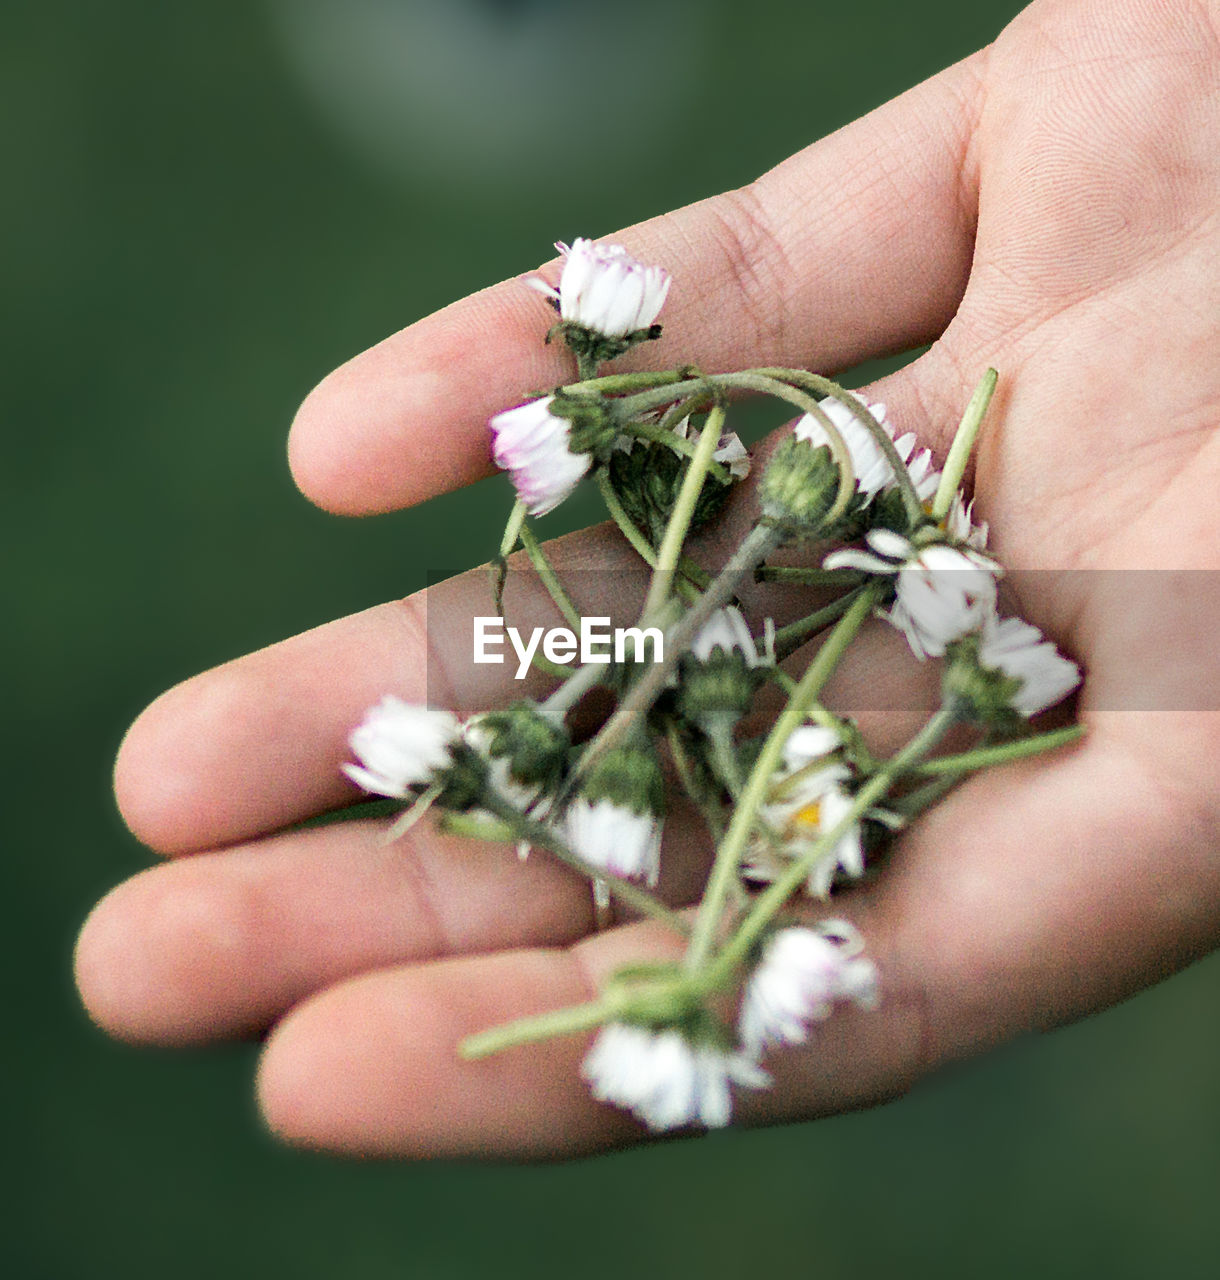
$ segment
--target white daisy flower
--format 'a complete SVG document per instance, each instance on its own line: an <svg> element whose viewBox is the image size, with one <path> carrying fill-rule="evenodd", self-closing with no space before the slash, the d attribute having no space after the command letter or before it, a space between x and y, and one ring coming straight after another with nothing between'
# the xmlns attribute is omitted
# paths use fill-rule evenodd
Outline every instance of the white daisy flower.
<svg viewBox="0 0 1220 1280"><path fill-rule="evenodd" d="M771 1084L770 1077L745 1054L722 1051L711 1045L695 1045L676 1029L655 1030L613 1022L602 1029L582 1065L581 1072L596 1099L628 1109L655 1131L664 1131L697 1123L708 1128L724 1127L731 1118L731 1084L758 1089Z"/></svg>
<svg viewBox="0 0 1220 1280"><path fill-rule="evenodd" d="M875 1007L877 1000L877 976L874 964L860 955L861 944L855 930L844 921L833 921L820 928L788 927L773 934L747 985L739 1018L738 1034L744 1050L755 1058L771 1046L801 1044L807 1039L811 1023L829 1018L834 1002L850 1000L865 1008Z"/></svg>
<svg viewBox="0 0 1220 1280"><path fill-rule="evenodd" d="M493 436L493 457L497 466L509 473L519 498L531 515L543 515L557 507L574 489L593 463L589 453L575 453L570 449L571 421L550 412L554 396L534 400L495 415L489 423Z"/></svg>
<svg viewBox="0 0 1220 1280"><path fill-rule="evenodd" d="M857 489L866 500L897 484L891 463L873 434L852 412L848 405L836 397L828 397L817 403L839 432L850 456ZM917 440L913 432L895 438L895 430L886 417L886 406L881 403L869 404L861 397L851 393L853 399L866 408L883 428L907 468L921 501L929 498L935 491L940 475L931 468L931 452L925 448L912 458ZM805 414L794 427L794 436L815 446L830 446L828 435L823 426L810 414Z"/></svg>
<svg viewBox="0 0 1220 1280"><path fill-rule="evenodd" d="M659 875L662 821L651 811L642 812L607 797L590 801L578 795L570 804L564 816L563 835L572 850L592 866L626 879L643 879L655 886Z"/></svg>
<svg viewBox="0 0 1220 1280"><path fill-rule="evenodd" d="M665 301L671 281L669 273L660 267L643 265L619 245L597 243L578 237L571 246L559 241L555 246L565 259L558 288L554 288L537 276L525 276L525 283L551 299L563 320L609 338L618 338L647 329L653 324Z"/></svg>
<svg viewBox="0 0 1220 1280"><path fill-rule="evenodd" d="M1028 718L1059 702L1079 685L1082 675L1077 665L1060 654L1052 642L1048 641L1036 627L1018 618L1012 617L1001 619L993 615L983 627L978 657L979 666L1000 671L1007 677L1021 681L1021 686L1012 699L1012 706L1022 716Z"/></svg>
<svg viewBox="0 0 1220 1280"><path fill-rule="evenodd" d="M350 735L349 745L361 764L343 764L344 773L367 792L394 798L406 798L411 787L427 786L437 772L452 764L452 748L461 732L458 718L450 712L407 703L390 694L368 711L363 721Z"/></svg>
<svg viewBox="0 0 1220 1280"><path fill-rule="evenodd" d="M780 773L772 787L769 800L759 808L760 832L755 836L743 859L743 870L751 879L770 882L780 878L791 862L805 857L847 816L855 801L844 785L852 777L846 764L830 763L822 768L810 769L811 762ZM839 870L857 879L865 871L861 825L855 820L811 867L806 883L807 892L814 897L826 897Z"/></svg>
<svg viewBox="0 0 1220 1280"><path fill-rule="evenodd" d="M907 538L890 530L874 528L865 535L870 551L847 549L831 553L823 562L827 569L850 568L895 579L896 601L886 617L903 632L917 658L942 657L948 644L978 630L995 610L999 565L973 548L935 543L917 549Z"/></svg>

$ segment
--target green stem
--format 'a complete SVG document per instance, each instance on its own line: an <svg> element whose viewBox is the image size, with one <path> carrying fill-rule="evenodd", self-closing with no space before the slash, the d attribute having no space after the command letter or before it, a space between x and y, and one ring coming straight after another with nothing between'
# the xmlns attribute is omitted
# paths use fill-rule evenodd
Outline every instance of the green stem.
<svg viewBox="0 0 1220 1280"><path fill-rule="evenodd" d="M620 395L642 390L690 382L690 369L684 368L666 371L645 371L633 373L621 373L589 378L562 388L566 393L596 392L605 395ZM698 385L697 379L693 385Z"/></svg>
<svg viewBox="0 0 1220 1280"><path fill-rule="evenodd" d="M624 537L649 567L655 568L657 560L656 552L628 515L619 501L605 468L598 467L594 478L608 513Z"/></svg>
<svg viewBox="0 0 1220 1280"><path fill-rule="evenodd" d="M615 1014L613 1007L603 998L598 1000L521 1019L466 1037L458 1046L458 1054L465 1060L477 1060L518 1045L543 1041L562 1035L574 1034L592 1029L612 1020Z"/></svg>
<svg viewBox="0 0 1220 1280"><path fill-rule="evenodd" d="M630 421L620 424L622 433L654 443L665 444L676 452L692 459L696 456L697 443L679 436L671 430L664 429L658 424ZM720 463L713 460L706 466L706 471L725 485L733 483L731 473Z"/></svg>
<svg viewBox="0 0 1220 1280"><path fill-rule="evenodd" d="M575 385L579 387L592 382L596 382L599 363L596 359L584 354L577 354L577 365L578 381Z"/></svg>
<svg viewBox="0 0 1220 1280"><path fill-rule="evenodd" d="M777 656L782 658L793 652L811 636L840 618L859 594L868 588L862 584L847 592L804 618L778 629L775 633L774 639Z"/></svg>
<svg viewBox="0 0 1220 1280"><path fill-rule="evenodd" d="M945 518L961 483L986 412L997 385L998 373L994 368L988 368L973 393L954 438L933 501L931 511L932 519L939 523Z"/></svg>
<svg viewBox="0 0 1220 1280"><path fill-rule="evenodd" d="M703 984L712 991L723 985L743 962L772 919L817 864L883 795L897 778L910 769L941 739L957 718L951 708L942 706L907 744L867 781L854 798L852 806L836 824L820 838L804 856L794 860L785 872L754 900L754 904L734 935L703 974ZM699 937L698 920L694 936Z"/></svg>
<svg viewBox="0 0 1220 1280"><path fill-rule="evenodd" d="M960 775L942 775L900 797L887 800L887 808L896 813L909 822L938 802L960 782Z"/></svg>
<svg viewBox="0 0 1220 1280"><path fill-rule="evenodd" d="M760 582L776 582L815 586L834 585L838 586L851 585L864 579L866 575L861 571L848 569L828 570L820 568L793 566L771 566L763 565L756 572L756 580Z"/></svg>
<svg viewBox="0 0 1220 1280"><path fill-rule="evenodd" d="M686 470L657 555L657 561L641 614L641 624L651 618L671 594L674 577L713 455L718 445L725 416L723 407L716 404L709 413L700 435L694 455Z"/></svg>
<svg viewBox="0 0 1220 1280"><path fill-rule="evenodd" d="M944 756L923 762L917 771L925 775L956 774L1001 764L1014 760L1031 757L1064 746L1081 738L1085 731L1083 726L1075 725L1006 743L977 748L954 755Z"/></svg>
<svg viewBox="0 0 1220 1280"><path fill-rule="evenodd" d="M503 534L499 552L499 558L503 559L509 555L515 546L521 529L525 521L527 513L524 503L518 498L512 508Z"/></svg>
<svg viewBox="0 0 1220 1280"><path fill-rule="evenodd" d="M745 575L750 574L778 545L781 536L772 528L759 523L745 538L722 570L699 598L672 628L666 630L664 660L652 664L631 687L615 711L594 739L588 744L577 765L577 775L586 773L594 761L623 738L662 691L670 674L693 638L715 610L728 601Z"/></svg>
<svg viewBox="0 0 1220 1280"><path fill-rule="evenodd" d="M526 521L522 521L519 531L519 537L531 563L547 590L556 606L574 631L580 632L581 617L546 557L544 552Z"/></svg>
<svg viewBox="0 0 1220 1280"><path fill-rule="evenodd" d="M712 868L696 920L685 962L688 969L696 972L703 969L713 946L726 899L737 877L739 864L789 735L801 724L850 643L866 620L879 594L876 587L871 585L852 604L810 664L768 736L749 775Z"/></svg>

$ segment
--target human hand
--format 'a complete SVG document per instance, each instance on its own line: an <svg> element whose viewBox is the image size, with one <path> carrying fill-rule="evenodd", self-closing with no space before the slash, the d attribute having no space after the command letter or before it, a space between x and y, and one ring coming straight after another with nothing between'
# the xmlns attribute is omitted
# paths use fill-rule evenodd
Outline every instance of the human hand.
<svg viewBox="0 0 1220 1280"><path fill-rule="evenodd" d="M886 1098L943 1060L1104 1007L1215 945L1220 888L1214 850L1217 674L1199 599L1138 592L1118 569L1213 569L1220 549L1214 428L1220 404L1216 136L1220 108L1216 5L1071 2L1035 3L988 49L791 160L753 185L614 237L676 275L663 344L713 370L766 362L832 370L934 338L928 354L869 393L940 452L980 369L994 363L1005 376L977 462L976 498L1007 566L1072 572L1018 578L1022 611L1086 666L1084 746L972 780L902 838L882 878L835 900L864 930L882 974L882 1010L835 1015L806 1051L783 1056L776 1090L742 1101L747 1121L805 1116ZM270 1029L259 1082L268 1121L288 1138L346 1150L400 1153L577 1151L630 1137L633 1124L591 1101L577 1077L578 1041L517 1050L477 1064L456 1059L461 1036L514 1016L587 998L599 975L664 938L650 926L630 925L591 937L587 888L539 855L520 867L510 850L439 838L422 828L384 854L377 821L286 833L285 826L353 798L338 772L349 730L384 691L422 699L424 629L419 599L360 614L197 678L159 699L130 732L117 768L119 802L133 830L155 850L183 856L118 888L89 919L77 957L84 1000L104 1027L132 1039L184 1043ZM344 367L312 394L294 425L292 461L302 489L325 507L353 513L391 509L472 480L487 471L486 416L568 374L561 355L539 346L540 301L511 281L411 327ZM563 549L568 565L611 565L623 552L609 535L593 534ZM673 901L691 895L699 852L692 836L688 860L667 851ZM431 596L433 639L439 613L472 587L460 582ZM460 688L460 710L486 704L489 689ZM1133 689L1152 712L1126 710Z"/></svg>

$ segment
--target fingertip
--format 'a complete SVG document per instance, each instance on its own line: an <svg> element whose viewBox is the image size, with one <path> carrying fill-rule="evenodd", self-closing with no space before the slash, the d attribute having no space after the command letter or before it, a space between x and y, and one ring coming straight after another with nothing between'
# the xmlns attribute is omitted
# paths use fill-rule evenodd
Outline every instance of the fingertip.
<svg viewBox="0 0 1220 1280"><path fill-rule="evenodd" d="M220 821L208 795L217 789L203 784L216 773L218 743L230 743L226 771L238 772L256 762L246 759L239 728L247 720L252 700L247 681L236 666L225 666L178 684L161 695L140 714L124 736L115 763L113 779L116 802L125 824L141 842L157 853L172 855L223 843L234 823Z"/></svg>
<svg viewBox="0 0 1220 1280"><path fill-rule="evenodd" d="M561 354L539 342L538 325L539 298L515 279L460 301L373 346L324 378L308 395L294 418L289 434L288 461L295 482L305 497L327 511L350 516L378 514L406 507L473 482L492 472L488 419L494 413L564 375Z"/></svg>
<svg viewBox="0 0 1220 1280"><path fill-rule="evenodd" d="M532 951L433 963L372 973L328 989L301 1004L279 1023L266 1042L256 1081L258 1104L266 1125L275 1136L289 1144L348 1155L419 1158L460 1157L534 1158L578 1155L624 1139L623 1118L593 1104L580 1081L578 1067L584 1043L568 1039L512 1049L477 1062L462 1060L457 1047L465 1035L521 1014L538 989L555 985L554 952Z"/></svg>
<svg viewBox="0 0 1220 1280"><path fill-rule="evenodd" d="M165 884L154 868L118 886L98 903L83 924L74 953L75 978L82 1003L93 1022L113 1037L133 1043L178 1046L206 1043L220 1034L231 1035L253 1030L258 1024L234 1006L224 1028L214 1026L210 1015L220 992L232 992L240 983L249 930L249 916L242 896L214 884L209 892L193 892L178 879L174 885Z"/></svg>

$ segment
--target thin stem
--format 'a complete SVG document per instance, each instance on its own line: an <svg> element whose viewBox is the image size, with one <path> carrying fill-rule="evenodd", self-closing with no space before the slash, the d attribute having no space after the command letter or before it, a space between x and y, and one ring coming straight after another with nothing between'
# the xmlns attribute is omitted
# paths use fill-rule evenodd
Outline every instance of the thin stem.
<svg viewBox="0 0 1220 1280"><path fill-rule="evenodd" d="M677 425L694 412L694 406L706 397L698 393L678 401L670 406L657 424L662 431L676 431Z"/></svg>
<svg viewBox="0 0 1220 1280"><path fill-rule="evenodd" d="M686 470L657 555L657 561L641 615L641 622L647 621L671 594L674 577L715 449L718 445L725 416L724 408L717 404L709 413L700 435L694 456Z"/></svg>
<svg viewBox="0 0 1220 1280"><path fill-rule="evenodd" d="M785 658L811 636L840 618L859 594L868 588L864 585L856 587L803 618L776 630L774 640L777 654Z"/></svg>
<svg viewBox="0 0 1220 1280"><path fill-rule="evenodd" d="M776 914L819 862L863 815L880 799L896 779L915 765L934 747L955 721L955 714L950 707L941 707L906 745L869 779L855 796L851 807L831 829L824 833L805 855L793 861L786 871L759 896L734 935L704 972L703 980L708 989L715 989L724 983L743 961ZM699 938L699 924L697 920L694 938Z"/></svg>
<svg viewBox="0 0 1220 1280"><path fill-rule="evenodd" d="M566 393L596 392L605 395L620 395L641 390L682 383L691 380L689 367L665 371L645 371L633 373L619 373L585 379L562 388Z"/></svg>
<svg viewBox="0 0 1220 1280"><path fill-rule="evenodd" d="M525 521L527 514L526 507L521 500L517 499L512 508L502 538L498 555L501 560L508 556L515 546L521 529Z"/></svg>
<svg viewBox="0 0 1220 1280"><path fill-rule="evenodd" d="M809 708L821 692L846 648L868 616L878 596L876 587L871 586L855 600L810 664L768 736L756 760L734 811L727 834L718 851L699 910L685 962L688 969L697 971L703 968L713 945L726 898L737 876L739 863L788 738L806 717Z"/></svg>
<svg viewBox="0 0 1220 1280"><path fill-rule="evenodd" d="M813 586L834 585L838 586L851 585L862 580L866 575L861 571L846 569L827 570L821 568L797 566L771 566L763 565L756 572L756 580L762 582L774 582Z"/></svg>
<svg viewBox="0 0 1220 1280"><path fill-rule="evenodd" d="M957 754L925 761L918 767L918 772L925 775L956 774L1001 764L1018 759L1031 757L1066 745L1081 738L1085 732L1084 726L1075 725L1006 743L981 747Z"/></svg>
<svg viewBox="0 0 1220 1280"><path fill-rule="evenodd" d="M625 434L655 443L665 444L676 452L692 459L696 456L697 443L679 436L671 430L664 429L658 424L628 421L621 424L620 430ZM720 463L713 460L706 466L706 471L725 485L733 483L731 473Z"/></svg>
<svg viewBox="0 0 1220 1280"><path fill-rule="evenodd" d="M463 1059L476 1060L518 1045L538 1042L562 1035L574 1034L595 1028L613 1019L616 1010L603 998L588 1003L551 1011L533 1017L520 1019L467 1037L459 1043L458 1052Z"/></svg>
<svg viewBox="0 0 1220 1280"><path fill-rule="evenodd" d="M616 407L628 418L686 398L698 391L707 391L708 385L716 383L716 374L711 376L685 379L668 385L659 386L626 396L617 402Z"/></svg>
<svg viewBox="0 0 1220 1280"><path fill-rule="evenodd" d="M671 672L695 635L716 609L727 602L744 576L751 573L778 545L781 536L769 526L759 524L747 535L723 569L675 626L666 630L664 660L652 664L630 689L606 724L585 749L576 768L577 775L587 772L593 762L623 738L662 691Z"/></svg>
<svg viewBox="0 0 1220 1280"><path fill-rule="evenodd" d="M986 412L996 388L998 375L994 368L988 368L973 393L954 438L933 501L931 512L932 518L938 522L944 519L951 507L953 498L961 483Z"/></svg>
<svg viewBox="0 0 1220 1280"><path fill-rule="evenodd" d="M578 386L588 382L596 380L599 364L597 360L586 354L577 354L576 358L577 362Z"/></svg>
<svg viewBox="0 0 1220 1280"><path fill-rule="evenodd" d="M605 468L598 468L594 478L608 513L624 537L649 567L655 568L657 560L656 552L622 507Z"/></svg>
<svg viewBox="0 0 1220 1280"><path fill-rule="evenodd" d="M573 629L579 633L582 618L559 580L527 522L522 521L519 532L520 539L533 567L546 588L556 606Z"/></svg>
<svg viewBox="0 0 1220 1280"><path fill-rule="evenodd" d="M442 792L444 788L442 783L434 783L419 795L388 829L382 839L385 844L392 843L408 832L422 818Z"/></svg>

